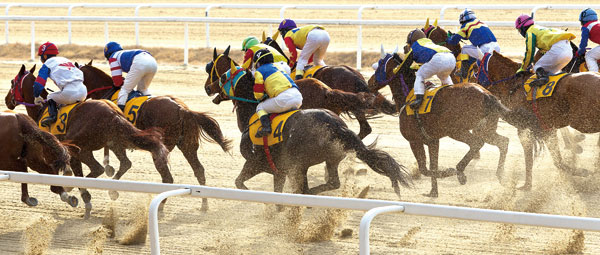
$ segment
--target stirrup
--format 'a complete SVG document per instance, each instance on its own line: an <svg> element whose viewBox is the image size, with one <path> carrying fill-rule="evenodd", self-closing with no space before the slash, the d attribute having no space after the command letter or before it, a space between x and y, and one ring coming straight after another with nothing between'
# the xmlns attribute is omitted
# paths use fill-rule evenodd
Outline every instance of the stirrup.
<svg viewBox="0 0 600 255"><path fill-rule="evenodd" d="M43 119L40 124L42 127L46 127L49 128L55 121L56 123L57 118L55 116L54 118L50 117L47 117Z"/></svg>

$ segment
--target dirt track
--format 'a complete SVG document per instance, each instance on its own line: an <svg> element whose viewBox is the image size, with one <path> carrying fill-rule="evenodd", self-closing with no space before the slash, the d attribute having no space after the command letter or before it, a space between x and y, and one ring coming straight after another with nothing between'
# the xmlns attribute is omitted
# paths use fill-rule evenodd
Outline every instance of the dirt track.
<svg viewBox="0 0 600 255"><path fill-rule="evenodd" d="M162 254L356 254L358 250L358 225L363 212L339 212L320 209L302 209L302 220L291 210L278 214L272 206L232 201L210 200L210 211L205 213L200 211L200 200L189 198L170 198L160 221ZM600 217L599 176L584 178L562 177L553 165L547 152L534 163L534 189L528 192L516 190L513 184L522 185L524 178L524 164L515 129L502 122L498 132L511 138L506 172L507 180L502 186L495 177L498 149L487 145L481 150L481 159L470 164L466 171L468 182L463 186L459 185L455 177L440 180L440 198L432 199L422 196L430 190L430 179L417 179L413 190L402 189L403 201L569 215ZM383 215L373 222L371 234L371 252L375 254L552 254L576 253L600 254L600 235L591 231L580 235L572 231L402 215ZM98 240L89 234L99 227L111 211L115 211L118 218L115 236L101 246L105 254L149 254L149 245L122 245L117 242L125 236L132 221L141 218L137 205L146 206L150 195L122 193L118 201L111 202L106 191L91 190L94 207L92 219L83 221L83 207L70 208L45 186L31 184L29 193L41 202L37 207L29 208L20 201L20 185L0 182L0 213L3 217L0 227L0 254L23 254L25 243L22 238L27 227L42 216L56 221L56 230L51 228L49 254L86 254L91 240ZM231 104L227 102L217 105L211 103L202 86L206 77L202 66L192 66L186 69L161 63L160 68L151 88L155 95L170 94L182 98L193 110L209 112L218 120L226 135L235 140L231 154L223 153L217 145L204 143L198 154L206 170L208 186L234 188L234 181L244 162L239 152L239 134ZM371 186L367 198L375 199L398 200L387 179L369 170L366 175L356 175L357 170L367 167L349 155L340 168L343 188L325 195L354 196L366 186ZM397 117L385 116L371 121L373 133L364 142L371 142L377 135L379 147L388 152L401 164L413 169L415 161L407 143L399 133ZM128 153L135 165L122 179L159 182L160 178L151 162L149 154L135 151ZM440 167L453 167L468 150L464 144L445 138L440 143ZM192 172L181 153L176 148L170 155L170 164L176 183L197 184ZM5 62L0 62L0 95L5 95L22 62ZM593 170L598 151L595 145L597 135L589 135L584 145L585 153L579 156L579 166ZM247 182L249 189L272 191L272 176L262 174ZM309 170L310 186L323 182L323 164ZM347 228L354 230L350 238L340 238L341 231ZM359 128L356 122L348 119L348 123L356 132ZM321 234L312 234L307 229L318 228ZM89 56L83 56L75 61L88 62ZM324 235L328 230L334 231L331 239ZM105 63L99 64L103 70L109 70ZM112 165L118 164L113 155ZM18 111L24 112L24 108L19 106ZM34 63L26 63L28 68Z"/></svg>

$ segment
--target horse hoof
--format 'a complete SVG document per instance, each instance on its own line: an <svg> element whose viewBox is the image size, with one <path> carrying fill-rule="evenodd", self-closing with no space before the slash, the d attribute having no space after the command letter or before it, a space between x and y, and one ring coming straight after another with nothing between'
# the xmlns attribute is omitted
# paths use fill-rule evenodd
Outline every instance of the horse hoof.
<svg viewBox="0 0 600 255"><path fill-rule="evenodd" d="M433 191L433 189L430 193L424 194L423 195L423 196L432 198L436 198L438 197L438 193L437 191Z"/></svg>
<svg viewBox="0 0 600 255"><path fill-rule="evenodd" d="M579 134L575 136L574 136L573 140L578 143L583 141L585 139L585 135L583 134Z"/></svg>
<svg viewBox="0 0 600 255"><path fill-rule="evenodd" d="M587 177L591 174L590 173L588 170L584 169L575 169L573 173L572 174L572 175L580 177Z"/></svg>
<svg viewBox="0 0 600 255"><path fill-rule="evenodd" d="M78 205L78 201L77 197L73 196L69 196L67 203L71 206L73 207L77 207Z"/></svg>
<svg viewBox="0 0 600 255"><path fill-rule="evenodd" d="M108 192L111 199L112 201L113 199L113 201L118 199L119 195L119 193L117 191L111 190Z"/></svg>
<svg viewBox="0 0 600 255"><path fill-rule="evenodd" d="M106 166L105 167L105 173L108 177L112 177L114 175L115 171L115 170L112 166L108 165Z"/></svg>
<svg viewBox="0 0 600 255"><path fill-rule="evenodd" d="M75 188L73 187L63 187L63 188L65 192L69 192L73 190Z"/></svg>
<svg viewBox="0 0 600 255"><path fill-rule="evenodd" d="M68 167L64 170L63 175L64 176L73 176L73 173L71 168L69 167Z"/></svg>
<svg viewBox="0 0 600 255"><path fill-rule="evenodd" d="M573 150L572 148L573 153L577 154L581 154L583 151L582 147L579 145L575 145L577 146L574 146Z"/></svg>
<svg viewBox="0 0 600 255"><path fill-rule="evenodd" d="M28 197L25 201L25 203L29 206L33 207L38 205L38 201L37 199L32 197Z"/></svg>
<svg viewBox="0 0 600 255"><path fill-rule="evenodd" d="M518 190L525 191L529 191L533 188L532 187L531 185L523 185L523 186L518 188Z"/></svg>
<svg viewBox="0 0 600 255"><path fill-rule="evenodd" d="M467 181L467 178L465 174L461 171L459 171L458 173L457 171L457 176L458 180L461 185L465 185Z"/></svg>
<svg viewBox="0 0 600 255"><path fill-rule="evenodd" d="M85 203L85 211L84 218L85 220L89 219L91 214L92 204L88 202L89 203Z"/></svg>

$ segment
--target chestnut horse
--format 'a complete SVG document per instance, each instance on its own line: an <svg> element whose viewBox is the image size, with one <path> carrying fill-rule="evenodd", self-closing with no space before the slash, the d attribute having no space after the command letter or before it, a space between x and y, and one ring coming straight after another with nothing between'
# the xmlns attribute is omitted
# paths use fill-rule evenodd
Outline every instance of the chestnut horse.
<svg viewBox="0 0 600 255"><path fill-rule="evenodd" d="M229 56L229 46L223 53L218 55L215 48L213 54L213 60L206 65L206 71L209 75L205 83L205 88L208 96L212 96L215 92L209 90L210 84L219 80L222 75L231 68L231 62L236 63ZM359 123L360 128L359 135L361 139L371 133L371 128L367 121L366 112L372 107L366 108L355 108L353 109L347 108L344 106L357 103L355 102L347 102L339 101L344 105L334 105L335 102L322 102L318 105L329 104L331 107L326 108L334 111L339 114L340 112L349 113L351 112L356 118ZM371 94L365 84L365 89L357 90L347 90L341 89L337 91L354 93L363 93L362 98L374 98L373 107L378 107L375 105L385 105L385 98L379 93L369 96L364 94ZM352 84L356 83L360 85L360 81L354 81L359 78L353 78ZM340 89L327 84L324 80L320 80L333 89ZM341 109L337 111L331 108ZM351 100L354 98L350 97L347 99ZM360 75L360 79L364 79ZM395 105L390 107L395 108Z"/></svg>
<svg viewBox="0 0 600 255"><path fill-rule="evenodd" d="M31 118L25 114L10 111L0 112L0 151L0 169L4 170L20 172L27 172L28 167L39 173L58 175L61 171L66 175L71 175L72 173L69 165L71 157L68 152L75 154L79 152L79 148L68 143L62 144L50 133L40 130ZM67 192L63 187L57 186L51 186L49 190L59 195L62 201L66 202L73 207L77 207L78 199L74 196L69 196ZM29 206L36 206L38 203L37 199L29 196L27 183L21 183L21 189L22 195L20 200Z"/></svg>
<svg viewBox="0 0 600 255"><path fill-rule="evenodd" d="M94 158L92 152L105 147L137 148L151 152L156 169L160 173L163 183L172 183L173 179L168 167L168 151L161 141L162 135L158 129L151 129L143 131L138 129L131 124L115 104L106 100L89 100L81 103L70 112L65 134L57 137L61 140L67 140L81 149L80 153L71 158L71 166L75 175L83 178L82 162L88 166L91 171L86 177L96 178L104 173L104 169ZM34 104L33 88L35 65L28 73L23 65L15 78L11 81L12 86L5 98L5 103L9 109L13 109L19 104L24 104L29 116L36 121L40 119L43 108ZM90 194L86 189L80 189L86 207L85 218L89 217L91 211ZM47 92L43 92L42 97L46 96Z"/></svg>
<svg viewBox="0 0 600 255"><path fill-rule="evenodd" d="M231 147L231 141L225 138L217 121L206 113L193 111L186 106L179 98L172 96L154 96L146 101L138 111L138 118L135 124L137 128L142 129L156 127L164 129L163 142L170 152L177 146L191 166L195 176L200 185L205 185L206 181L205 176L205 170L198 158L197 153L199 146L199 139L201 138L210 142L217 143L226 153ZM87 65L81 66L80 69L84 75L84 83L89 91L98 91L90 94L91 99L100 99L106 92L99 91L97 89L107 87L112 88L113 81L111 77L103 71L93 66L91 60ZM114 179L119 179L131 166L131 162L126 155L125 149L121 147L111 148L122 164ZM202 210L208 210L207 200L203 198ZM109 156L105 154L105 159Z"/></svg>
<svg viewBox="0 0 600 255"><path fill-rule="evenodd" d="M438 197L437 178L449 177L456 172L460 184L465 184L467 179L463 171L485 143L497 146L501 150L496 174L500 180L503 170L508 148L509 139L496 133L497 124L500 117L512 125L521 128L530 128L536 131L540 129L532 114L525 111L512 111L507 108L494 96L484 88L477 84L471 83L462 83L440 89L431 103L431 113L408 116L403 107L399 117L400 130L404 138L408 140L420 171L423 175L431 177L432 189L427 196ZM400 105L404 103L409 92L413 86L415 78L415 71L402 61L398 54L387 54L385 58L379 61L376 72L369 80L369 85L385 80L390 87L396 104ZM452 168L439 172L438 165L439 139L447 136L467 144L470 149L457 165L456 170ZM424 145L428 146L430 158L430 170L427 170ZM393 69L402 64L396 74Z"/></svg>
<svg viewBox="0 0 600 255"><path fill-rule="evenodd" d="M256 111L257 103L253 94L254 78L250 75L243 75L237 82L235 86L231 85L233 79L225 78L235 72L238 68L234 66L209 87L222 86L228 84L233 90L227 96L221 88L219 94L213 102L217 103L226 98L232 98L236 110L238 126L242 132L240 148L242 154L246 161L240 174L235 181L237 187L241 189L248 189L243 183L263 171L274 175L274 192L281 192L287 175L292 182L293 191L297 193L314 194L339 188L340 184L338 173L338 164L345 158L347 151L355 151L358 158L364 162L377 173L389 177L395 192L400 197L400 190L398 183L406 187L410 186L411 180L405 168L394 160L388 153L363 144L360 138L352 131L346 125L337 115L327 109L302 109L290 116L287 120L282 132L283 141L269 147L274 167L270 167L263 146L256 146L252 144L248 128L250 118ZM308 188L307 173L309 167L326 161L327 177L327 183L312 188ZM305 79L299 83L312 81L312 79Z"/></svg>
<svg viewBox="0 0 600 255"><path fill-rule="evenodd" d="M544 129L543 134L549 138L547 143L556 167L566 172L576 175L586 175L588 171L567 166L562 160L556 137L556 130L568 126L582 133L595 133L600 132L600 113L594 110L599 103L600 91L600 74L590 72L566 75L555 86L554 91L551 97L538 98L534 101L527 101L523 84L528 77L516 77L515 73L522 65L498 53L494 53L491 57L488 64L488 75L491 82L505 80L488 87L489 91L498 96L510 109L524 108L534 114L535 118ZM526 157L526 182L524 188L530 189L532 184L532 155L531 148L524 146Z"/></svg>

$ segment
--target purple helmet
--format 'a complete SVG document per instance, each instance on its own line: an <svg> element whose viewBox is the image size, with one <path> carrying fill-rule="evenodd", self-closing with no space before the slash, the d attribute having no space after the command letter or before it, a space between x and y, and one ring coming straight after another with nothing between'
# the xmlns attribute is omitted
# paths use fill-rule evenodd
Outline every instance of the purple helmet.
<svg viewBox="0 0 600 255"><path fill-rule="evenodd" d="M280 24L278 28L278 30L288 30L293 29L297 27L296 23L293 20L289 19L284 19Z"/></svg>
<svg viewBox="0 0 600 255"><path fill-rule="evenodd" d="M524 14L522 14L516 19L515 24L515 28L518 29L529 26L534 24L534 21L532 17L528 15Z"/></svg>

